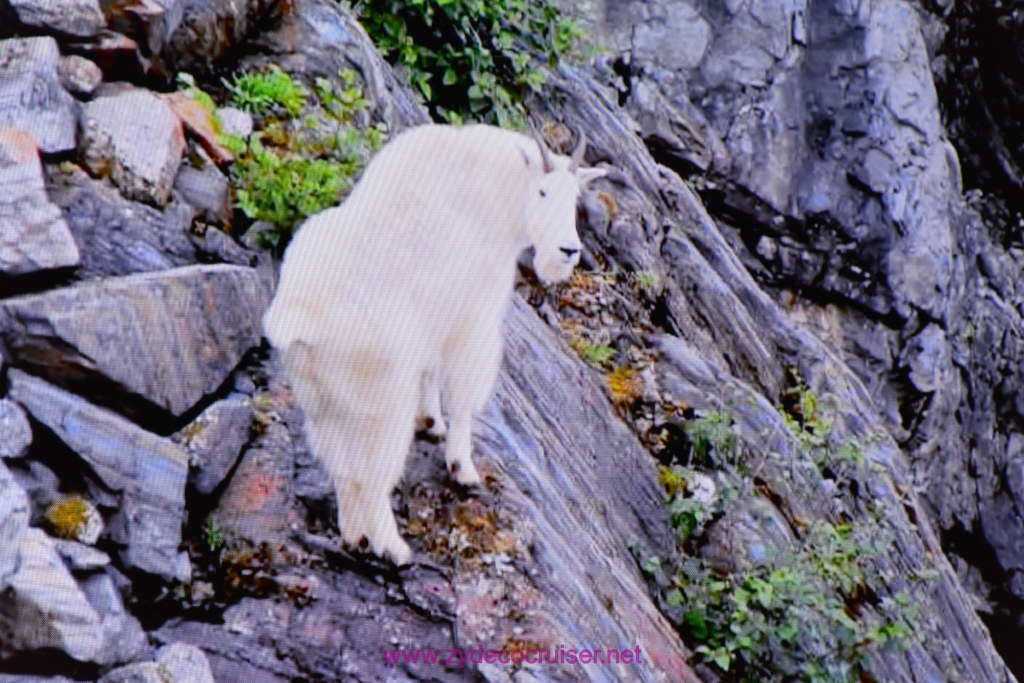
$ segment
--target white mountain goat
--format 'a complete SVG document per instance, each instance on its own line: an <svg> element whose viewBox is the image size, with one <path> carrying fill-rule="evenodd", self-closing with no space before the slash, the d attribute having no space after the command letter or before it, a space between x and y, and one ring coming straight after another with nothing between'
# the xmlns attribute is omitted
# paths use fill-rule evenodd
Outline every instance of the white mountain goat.
<svg viewBox="0 0 1024 683"><path fill-rule="evenodd" d="M472 486L481 480L471 458L471 419L490 397L502 354L501 324L513 286L518 255L531 244L535 248L534 269L543 282L568 279L579 258L581 245L575 228L577 200L583 186L606 171L578 168L586 143L582 137L571 157L551 153L538 138L481 124L462 128L428 124L401 133L378 153L344 203L308 218L286 251L278 291L263 320L265 335L283 354L286 376L303 411L310 448L329 472L336 489L341 533L346 543L358 544L364 536L376 554L407 564L412 552L400 535L390 505L390 495L402 476L418 412L433 418L435 431L443 434L442 401L449 417L445 463L459 483Z"/></svg>

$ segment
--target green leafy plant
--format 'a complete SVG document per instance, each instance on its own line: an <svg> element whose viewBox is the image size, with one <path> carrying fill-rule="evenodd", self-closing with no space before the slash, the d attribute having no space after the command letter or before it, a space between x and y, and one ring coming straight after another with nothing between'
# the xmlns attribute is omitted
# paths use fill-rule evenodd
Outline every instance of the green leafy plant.
<svg viewBox="0 0 1024 683"><path fill-rule="evenodd" d="M510 127L523 127L524 115L520 102L525 92L539 87L544 81L544 65L554 67L583 34L578 24L560 13L552 0L363 0L356 5L362 22L378 46L419 91L436 116L458 123L468 116Z"/></svg>
<svg viewBox="0 0 1024 683"><path fill-rule="evenodd" d="M329 114L335 118L346 123L351 122L354 116L368 108L369 104L357 82L357 75L352 69L346 69L339 74L342 86L338 87L329 79L322 77L317 77L314 81L314 91Z"/></svg>
<svg viewBox="0 0 1024 683"><path fill-rule="evenodd" d="M860 681L867 656L881 647L899 647L914 628L914 613L905 594L897 594L896 599L876 600L862 563L880 550L880 542L848 524L836 525L816 521L793 547L762 563L724 574L712 569L703 559L684 557L676 563L664 599L700 657L741 681ZM663 560L643 563L648 574L667 570L668 564ZM686 516L672 518L682 532L691 522Z"/></svg>
<svg viewBox="0 0 1024 683"><path fill-rule="evenodd" d="M736 441L733 419L729 414L722 412L712 412L685 424L684 429L692 445L694 454L699 461L709 462L720 464L734 455L734 448Z"/></svg>
<svg viewBox="0 0 1024 683"><path fill-rule="evenodd" d="M293 117L301 112L307 101L307 94L305 89L277 66L271 66L267 71L242 74L235 77L231 83L225 81L225 85L232 95L234 105L242 110L263 115L274 114L286 114Z"/></svg>
<svg viewBox="0 0 1024 683"><path fill-rule="evenodd" d="M575 345L582 356L587 362L599 367L606 365L614 358L617 352L614 347L607 345L596 345L584 340L579 340Z"/></svg>
<svg viewBox="0 0 1024 683"><path fill-rule="evenodd" d="M633 548L643 569L656 581L666 614L675 621L700 658L722 670L731 681L768 681L857 682L865 679L868 659L881 648L899 648L912 636L916 611L905 593L888 596L870 567L890 537L877 519L854 523L818 520L794 525L789 544L759 553L756 560L741 554L726 564L684 554L671 557L645 557L642 548ZM740 463L743 447L730 414L714 411L684 425L694 461L719 468L718 489L712 498L696 495L700 475L693 469L676 465L661 467L660 480L666 491L670 522L687 551L698 551L712 526L757 515L749 497L763 495ZM864 455L852 441L835 448L829 441L831 433L816 396L805 389L793 394L795 409L785 411L801 449L815 449L830 466L845 473L864 464Z"/></svg>
<svg viewBox="0 0 1024 683"><path fill-rule="evenodd" d="M340 164L329 160L282 156L264 147L255 135L248 143L247 153L237 159L232 174L235 181L237 205L249 218L268 221L288 230L302 219L336 203L351 184L351 171ZM271 245L276 244L281 235L279 231L264 238Z"/></svg>
<svg viewBox="0 0 1024 683"><path fill-rule="evenodd" d="M210 517L203 526L203 534L204 540L208 549L215 552L221 549L225 544L223 529Z"/></svg>

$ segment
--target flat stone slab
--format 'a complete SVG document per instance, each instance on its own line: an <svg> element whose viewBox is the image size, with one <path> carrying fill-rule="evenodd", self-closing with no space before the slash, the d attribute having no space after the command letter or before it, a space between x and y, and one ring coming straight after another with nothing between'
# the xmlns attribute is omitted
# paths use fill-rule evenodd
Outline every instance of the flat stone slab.
<svg viewBox="0 0 1024 683"><path fill-rule="evenodd" d="M188 455L183 448L169 440L146 431L113 412L93 405L84 399L16 369L9 369L10 398L18 402L92 468L107 487L122 494L120 511L108 523L108 535L123 547L121 558L125 564L171 580L187 581L190 576L190 565L186 554L179 551L184 510L184 493L188 470Z"/></svg>
<svg viewBox="0 0 1024 683"><path fill-rule="evenodd" d="M74 149L76 145L77 104L61 85L57 70L59 53L56 41L49 37L35 37L0 40L0 126L19 128L32 134L40 150L46 153L56 153Z"/></svg>
<svg viewBox="0 0 1024 683"><path fill-rule="evenodd" d="M80 253L60 210L47 199L41 165L34 136L29 132L18 128L0 127L0 176L3 180L3 191L0 195L0 273L18 275L43 270L78 265Z"/></svg>
<svg viewBox="0 0 1024 683"><path fill-rule="evenodd" d="M149 91L134 88L116 94L96 98L83 106L82 121L81 160L90 171L101 177L109 176L116 186L129 198L162 206L167 204L185 146L185 140L181 120L166 101Z"/></svg>
<svg viewBox="0 0 1024 683"><path fill-rule="evenodd" d="M136 274L0 301L0 335L10 352L7 362L33 372L63 386L87 387L90 397L105 393L123 403L128 413L141 395L152 405L176 415L181 415L222 384L246 352L261 343L260 319L269 302L269 288L253 268L220 264L188 266L166 271Z"/></svg>

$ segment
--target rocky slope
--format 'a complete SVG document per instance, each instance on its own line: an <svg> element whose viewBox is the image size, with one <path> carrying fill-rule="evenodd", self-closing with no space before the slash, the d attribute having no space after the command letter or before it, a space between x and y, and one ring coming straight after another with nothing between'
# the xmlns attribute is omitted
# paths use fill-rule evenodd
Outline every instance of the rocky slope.
<svg viewBox="0 0 1024 683"><path fill-rule="evenodd" d="M968 154L971 177L1020 183L1014 129L983 154L970 130L964 32L984 10L938 2L574 2L600 55L556 72L529 104L552 143L571 147L572 130L587 134L589 163L614 169L582 202L580 228L587 249L586 270L567 287L541 292L525 274L506 323L507 351L496 393L475 426L475 453L488 487L468 497L444 477L440 445L418 440L395 506L416 560L400 570L337 546L331 491L301 438L301 417L259 337L259 319L274 289L273 256L236 240L245 223L229 204L230 151L219 146L189 97L171 93L178 70L215 85L221 75L276 65L311 89L321 78L342 91L352 70L367 104L354 123L396 132L429 119L348 12L329 0L162 0L120 3L0 1L0 449L0 680L729 680L714 656L692 657L694 623L677 598L699 561L709 585L775 556L835 560L821 548L850 534L862 552L836 578L817 566L805 579L855 621L902 633L890 647L853 646L865 675L884 681L1011 681L1024 587L1020 418L1020 239L1007 195L964 190L958 158ZM383 663L382 651L396 649L547 648L640 648L640 662L600 665ZM830 663L830 638L814 638L816 613L793 634L758 641L764 659L784 668L800 658ZM685 465L687 481L665 506L667 474ZM681 538L680 509L700 517Z"/></svg>

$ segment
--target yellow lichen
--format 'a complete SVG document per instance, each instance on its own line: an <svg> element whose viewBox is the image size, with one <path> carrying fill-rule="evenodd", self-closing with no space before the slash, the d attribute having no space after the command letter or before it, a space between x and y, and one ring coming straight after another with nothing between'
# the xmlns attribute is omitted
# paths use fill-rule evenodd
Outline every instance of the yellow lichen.
<svg viewBox="0 0 1024 683"><path fill-rule="evenodd" d="M98 513L89 501L77 495L72 495L52 504L45 513L45 517L55 535L61 538L77 540L83 540L92 535L90 531L99 521Z"/></svg>
<svg viewBox="0 0 1024 683"><path fill-rule="evenodd" d="M607 388L611 397L615 403L628 406L634 404L643 394L643 381L631 366L623 365L612 371L606 379Z"/></svg>

